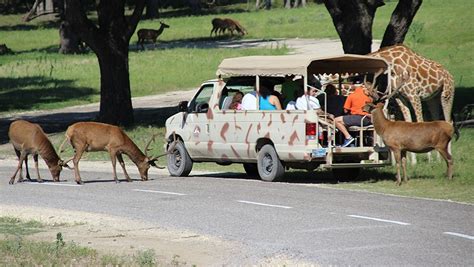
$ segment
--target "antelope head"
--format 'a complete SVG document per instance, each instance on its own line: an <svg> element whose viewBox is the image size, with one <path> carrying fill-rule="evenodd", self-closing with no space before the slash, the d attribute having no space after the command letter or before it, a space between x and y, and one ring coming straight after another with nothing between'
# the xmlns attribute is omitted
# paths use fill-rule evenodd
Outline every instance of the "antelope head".
<svg viewBox="0 0 474 267"><path fill-rule="evenodd" d="M175 133L173 133L173 142L169 145L167 150L166 153L161 154L153 157L148 155L148 153L151 149L149 147L151 143L155 141L155 139L158 134L154 134L151 138L146 145L144 150L145 156L145 160L138 166L140 174L142 180L148 180L148 169L152 166L159 169L164 169L165 167L157 165L156 162L159 158L167 155L173 152L177 143L177 141Z"/></svg>

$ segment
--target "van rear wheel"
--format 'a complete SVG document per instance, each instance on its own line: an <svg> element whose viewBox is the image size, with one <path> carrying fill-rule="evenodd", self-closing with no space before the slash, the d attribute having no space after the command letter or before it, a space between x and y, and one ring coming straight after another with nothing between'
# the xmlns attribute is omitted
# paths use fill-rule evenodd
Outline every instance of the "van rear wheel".
<svg viewBox="0 0 474 267"><path fill-rule="evenodd" d="M167 156L167 167L169 172L171 176L179 176L183 177L188 176L192 169L193 163L182 141L178 140L174 150Z"/></svg>
<svg viewBox="0 0 474 267"><path fill-rule="evenodd" d="M273 146L269 144L263 146L261 150L258 152L257 163L258 173L261 179L265 181L271 182L280 180L284 175L285 170L283 164L279 159L277 154Z"/></svg>

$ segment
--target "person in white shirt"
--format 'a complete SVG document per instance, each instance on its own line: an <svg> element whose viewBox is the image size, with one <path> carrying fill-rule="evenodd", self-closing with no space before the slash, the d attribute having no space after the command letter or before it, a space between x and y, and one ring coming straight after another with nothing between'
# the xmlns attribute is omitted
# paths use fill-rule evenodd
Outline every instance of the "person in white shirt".
<svg viewBox="0 0 474 267"><path fill-rule="evenodd" d="M298 96L299 96L296 101L295 108L299 110L316 110L321 109L321 106L318 99L316 97L317 90L318 89L309 87L307 91L307 95L303 95L305 94L301 92L299 92ZM301 88L300 91L302 91Z"/></svg>
<svg viewBox="0 0 474 267"><path fill-rule="evenodd" d="M252 92L245 94L243 98L242 97L241 109L244 110L256 110L257 108L257 104L256 91L252 91Z"/></svg>

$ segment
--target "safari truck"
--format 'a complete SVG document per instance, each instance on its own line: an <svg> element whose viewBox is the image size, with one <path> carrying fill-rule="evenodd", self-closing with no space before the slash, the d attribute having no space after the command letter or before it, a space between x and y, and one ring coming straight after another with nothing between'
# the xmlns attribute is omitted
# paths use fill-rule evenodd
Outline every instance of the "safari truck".
<svg viewBox="0 0 474 267"><path fill-rule="evenodd" d="M252 56L224 59L219 66L217 72L218 78L204 82L190 101L183 101L178 105L179 112L166 120L166 129L167 147L171 144L175 145L168 157L167 167L171 176L187 176L196 162L215 162L222 165L237 163L242 164L247 174L253 176L257 175L264 181L276 181L282 178L286 170L290 168L312 170L319 168L332 169L335 176L345 178L357 176L360 168L379 167L391 164L391 157L381 138L377 136L372 126L350 128L352 136L356 137L355 147L340 147L336 142L337 131L333 120L326 113L313 110L258 110L259 105L257 96L256 110L234 110L228 108L229 100L238 92L245 94L255 91L258 95L261 83L270 84L278 91L286 75L294 75L301 78L305 89L307 88L309 79L315 76L332 74L349 75L363 75L366 80L373 81L381 72L390 75L390 65L383 59L368 56L350 55L323 58L310 55L288 55L284 56Z"/></svg>

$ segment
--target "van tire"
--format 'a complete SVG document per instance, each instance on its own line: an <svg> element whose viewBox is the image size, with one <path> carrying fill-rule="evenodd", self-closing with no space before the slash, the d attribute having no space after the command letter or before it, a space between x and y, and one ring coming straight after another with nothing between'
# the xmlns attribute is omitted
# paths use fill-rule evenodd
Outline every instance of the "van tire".
<svg viewBox="0 0 474 267"><path fill-rule="evenodd" d="M258 153L257 160L258 173L261 179L264 181L272 182L280 180L284 175L285 170L283 164L279 159L277 154L273 146L269 144L264 145Z"/></svg>
<svg viewBox="0 0 474 267"><path fill-rule="evenodd" d="M178 140L174 150L167 156L167 167L169 172L171 176L176 176L183 177L188 176L192 169L193 163L182 141Z"/></svg>
<svg viewBox="0 0 474 267"><path fill-rule="evenodd" d="M259 175L258 172L258 167L256 163L243 163L243 167L247 175L251 177L257 177Z"/></svg>

